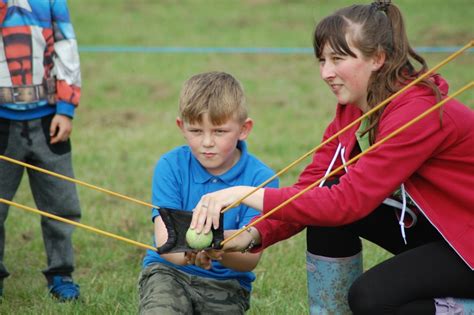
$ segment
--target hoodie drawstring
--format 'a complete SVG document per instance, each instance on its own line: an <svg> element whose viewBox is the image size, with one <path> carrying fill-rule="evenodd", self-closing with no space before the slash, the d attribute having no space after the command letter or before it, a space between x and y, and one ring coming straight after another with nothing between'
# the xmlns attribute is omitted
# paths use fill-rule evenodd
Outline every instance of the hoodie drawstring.
<svg viewBox="0 0 474 315"><path fill-rule="evenodd" d="M402 237L406 246L407 243L406 239L405 228L404 219L407 207L406 206L406 193L404 184L402 182L401 186L402 204L402 211L400 216L399 223L401 230Z"/></svg>
<svg viewBox="0 0 474 315"><path fill-rule="evenodd" d="M342 146L340 142L332 159L328 168L325 173L324 177L326 177L331 171L338 156ZM319 187L322 187L324 184L326 180L327 179L325 179L320 182Z"/></svg>
<svg viewBox="0 0 474 315"><path fill-rule="evenodd" d="M344 156L345 154L345 147L342 147L341 152L341 159L343 163L344 168L346 172L347 173L348 173L348 169L346 165L346 161Z"/></svg>
<svg viewBox="0 0 474 315"><path fill-rule="evenodd" d="M406 214L410 215L412 222L409 227L416 224L417 218L416 214L409 208L407 206L407 194L405 189L405 185L402 183L400 188L402 199L402 203L390 198L386 198L382 203L396 208L401 209L401 214L399 218L399 223L401 231L401 234L405 244L407 244L404 219ZM331 172L336 160L339 155L343 164L346 173L348 173L348 169L346 165L345 154L345 146L344 148L340 142L337 147L336 151L324 176L325 177ZM323 179L319 185L319 188L323 186L326 180L327 179Z"/></svg>

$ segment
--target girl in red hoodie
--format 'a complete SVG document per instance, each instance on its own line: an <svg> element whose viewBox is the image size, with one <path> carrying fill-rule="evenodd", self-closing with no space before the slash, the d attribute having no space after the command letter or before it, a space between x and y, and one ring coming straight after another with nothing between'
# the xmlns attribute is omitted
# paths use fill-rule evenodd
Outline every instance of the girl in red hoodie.
<svg viewBox="0 0 474 315"><path fill-rule="evenodd" d="M364 156L334 177L296 199L227 244L223 250L242 250L257 245L253 250L262 249L291 236L307 227L307 242L308 290L311 313L398 314L469 314L474 311L474 153L474 111L453 99L442 107ZM325 140L428 70L425 60L413 51L408 42L401 13L396 6L386 1L377 1L369 5L355 5L338 10L318 23L314 35L314 50L319 63L321 76L338 100L336 116L325 131ZM293 186L277 189L263 187L245 199L242 203L266 213L370 146L431 107L448 94L448 84L438 75L433 75L405 91L376 113L336 138L314 154L312 163L307 166ZM191 227L207 233L212 226L218 227L220 210L253 191L253 187L239 186L204 195L195 209ZM395 254L392 258L362 273L360 236Z"/></svg>

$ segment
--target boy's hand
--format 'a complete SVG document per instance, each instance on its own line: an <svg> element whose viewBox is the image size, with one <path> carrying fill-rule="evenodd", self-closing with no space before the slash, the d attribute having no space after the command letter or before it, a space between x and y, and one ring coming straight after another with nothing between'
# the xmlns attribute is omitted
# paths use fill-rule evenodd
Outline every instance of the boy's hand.
<svg viewBox="0 0 474 315"><path fill-rule="evenodd" d="M57 114L52 119L49 132L50 132L50 143L53 144L61 142L67 141L72 131L72 119L66 116Z"/></svg>
<svg viewBox="0 0 474 315"><path fill-rule="evenodd" d="M195 261L197 252L193 251L189 251L184 253L185 257L185 259L188 265L196 264L195 263Z"/></svg>
<svg viewBox="0 0 474 315"><path fill-rule="evenodd" d="M189 252L185 253L188 264L193 264L203 269L209 270L212 266L212 258L205 252L207 251L200 251L198 252Z"/></svg>
<svg viewBox="0 0 474 315"><path fill-rule="evenodd" d="M206 254L213 260L217 260L218 261L222 260L222 256L224 255L224 251L222 250L216 250L212 249L210 250L206 250Z"/></svg>

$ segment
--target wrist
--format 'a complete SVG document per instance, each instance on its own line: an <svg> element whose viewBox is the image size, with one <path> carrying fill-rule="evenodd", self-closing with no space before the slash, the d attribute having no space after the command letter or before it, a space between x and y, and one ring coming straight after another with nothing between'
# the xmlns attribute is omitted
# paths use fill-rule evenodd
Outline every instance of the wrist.
<svg viewBox="0 0 474 315"><path fill-rule="evenodd" d="M262 211L263 209L263 205L264 189L262 188L256 189L256 187L246 186L239 186L238 190L238 194L239 198L243 201L241 203L254 209L258 211Z"/></svg>
<svg viewBox="0 0 474 315"><path fill-rule="evenodd" d="M257 229L253 227L245 228L246 234L247 232L250 237L250 241L247 246L247 247L242 250L242 253L245 253L249 251L254 247L260 245L261 241L260 233L259 233Z"/></svg>
<svg viewBox="0 0 474 315"><path fill-rule="evenodd" d="M253 226L248 229L250 234L251 234L252 238L253 239L255 244L253 245L257 246L261 244L261 237L259 231Z"/></svg>

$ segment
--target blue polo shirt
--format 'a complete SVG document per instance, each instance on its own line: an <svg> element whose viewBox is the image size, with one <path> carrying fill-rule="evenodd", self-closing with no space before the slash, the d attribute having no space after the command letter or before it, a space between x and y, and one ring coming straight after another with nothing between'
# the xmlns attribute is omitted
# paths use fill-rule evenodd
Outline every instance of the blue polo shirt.
<svg viewBox="0 0 474 315"><path fill-rule="evenodd" d="M199 201L202 195L229 187L242 185L257 186L275 174L272 170L256 158L248 153L245 142L239 141L237 146L241 152L241 156L239 160L232 168L222 175L216 176L209 173L192 154L191 149L187 146L180 146L162 156L155 167L152 186L152 203L160 207L192 211ZM251 291L251 282L255 280L255 275L251 272L238 272L228 268L219 263L214 261L210 270L206 270L192 265L181 266L173 264L160 257L158 253L148 249L143 262L143 267L156 263L164 263L189 274L205 277L224 280L231 279L237 279L246 290ZM248 224L253 217L259 214L258 210L241 205L226 212L224 216L224 229L239 229ZM278 180L276 179L267 185L267 187L278 187ZM156 209L152 209L152 220L160 214Z"/></svg>

